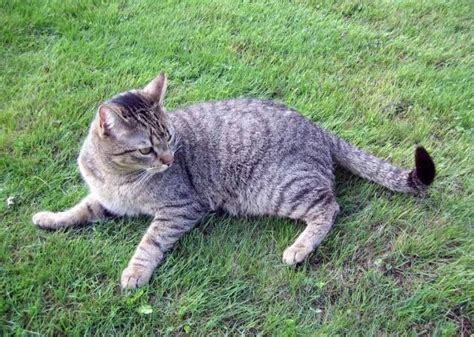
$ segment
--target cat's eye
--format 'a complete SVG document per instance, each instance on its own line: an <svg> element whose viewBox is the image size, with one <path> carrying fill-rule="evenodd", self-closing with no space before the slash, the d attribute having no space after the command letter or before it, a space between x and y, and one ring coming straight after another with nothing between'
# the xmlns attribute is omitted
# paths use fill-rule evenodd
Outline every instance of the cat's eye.
<svg viewBox="0 0 474 337"><path fill-rule="evenodd" d="M139 152L144 155L148 155L149 154L153 151L152 147L146 147L148 148L143 148L139 149Z"/></svg>

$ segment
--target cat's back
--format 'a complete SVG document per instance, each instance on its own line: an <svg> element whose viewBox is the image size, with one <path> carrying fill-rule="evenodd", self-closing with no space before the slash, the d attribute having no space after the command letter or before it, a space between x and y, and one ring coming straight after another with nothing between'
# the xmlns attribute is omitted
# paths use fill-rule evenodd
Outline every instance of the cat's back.
<svg viewBox="0 0 474 337"><path fill-rule="evenodd" d="M295 111L279 103L254 99L238 99L232 100L199 103L170 113L170 118L178 136L180 147L176 155L177 163L180 163L193 178L195 184L200 191L213 191L209 193L222 195L222 200L239 200L234 208L244 204L243 199L254 199L256 195L271 189L273 185L296 170L302 170L318 172L328 172L332 170L332 160L324 131ZM323 174L329 180L331 174Z"/></svg>
<svg viewBox="0 0 474 337"><path fill-rule="evenodd" d="M234 139L231 135L237 135L239 139L244 140L251 137L253 141L263 140L268 141L268 137L277 140L274 136L291 133L291 131L306 131L308 134L315 130L315 126L297 112L280 103L274 101L254 99L251 98L247 99L237 99L218 101L201 102L190 106L178 109L171 113L171 117L173 124L186 133L198 137L203 137L220 138L224 141ZM290 135L296 138L296 135Z"/></svg>

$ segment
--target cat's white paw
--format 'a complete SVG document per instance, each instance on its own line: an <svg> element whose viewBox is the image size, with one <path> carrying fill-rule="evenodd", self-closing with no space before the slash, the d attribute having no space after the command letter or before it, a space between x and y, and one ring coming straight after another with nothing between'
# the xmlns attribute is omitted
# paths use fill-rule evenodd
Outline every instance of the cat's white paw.
<svg viewBox="0 0 474 337"><path fill-rule="evenodd" d="M302 262L305 258L311 251L308 247L301 245L297 245L295 246L291 246L285 249L282 260L285 264L289 265L293 265Z"/></svg>
<svg viewBox="0 0 474 337"><path fill-rule="evenodd" d="M121 285L122 289L134 289L139 287L143 285L148 282L151 276L152 272L141 267L132 265L133 266L129 266L123 270L121 278Z"/></svg>
<svg viewBox="0 0 474 337"><path fill-rule="evenodd" d="M43 211L45 212L39 212L35 214L32 218L32 223L41 228L43 228L52 229L57 228L57 216L55 213L47 211Z"/></svg>

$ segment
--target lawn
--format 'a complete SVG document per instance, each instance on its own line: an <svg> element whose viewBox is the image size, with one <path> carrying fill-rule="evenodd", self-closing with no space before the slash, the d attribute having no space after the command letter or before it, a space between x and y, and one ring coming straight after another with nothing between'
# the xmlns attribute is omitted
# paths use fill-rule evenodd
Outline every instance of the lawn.
<svg viewBox="0 0 474 337"><path fill-rule="evenodd" d="M473 127L474 123L474 2L470 1L293 1L80 1L1 1L0 19L0 217L0 335L258 335L404 335L467 336L473 333L474 263L473 221L474 217ZM175 246L148 285L138 291L120 291L119 278L148 223L144 218L114 220L67 231L47 232L32 226L31 215L40 210L62 210L87 194L74 161L98 103L119 92L145 84L161 70L168 72L169 85L166 105L168 109L200 101L241 97L257 97L281 101L301 111L304 115L364 149L404 167L412 168L414 144L421 143L433 154L439 174L426 199L396 194L341 171L336 186L341 212L329 237L302 265L292 269L281 262L282 252L304 227L286 219L241 219L218 215L211 216Z"/></svg>

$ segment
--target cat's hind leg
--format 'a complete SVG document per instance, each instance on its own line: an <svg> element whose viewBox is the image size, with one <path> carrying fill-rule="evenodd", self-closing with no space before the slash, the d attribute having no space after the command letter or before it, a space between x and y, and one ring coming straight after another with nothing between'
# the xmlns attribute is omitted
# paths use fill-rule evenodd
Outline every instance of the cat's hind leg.
<svg viewBox="0 0 474 337"><path fill-rule="evenodd" d="M339 211L339 207L332 191L326 191L314 196L313 199L306 199L300 206L295 209L293 213L299 219L305 221L307 225L304 231L298 237L295 242L284 251L282 261L287 264L292 265L301 262L322 242L330 230Z"/></svg>
<svg viewBox="0 0 474 337"><path fill-rule="evenodd" d="M92 222L112 216L112 214L105 209L95 198L90 195L81 200L76 206L61 212L53 212L45 211L37 213L33 216L32 220L34 224L41 228L54 230Z"/></svg>

